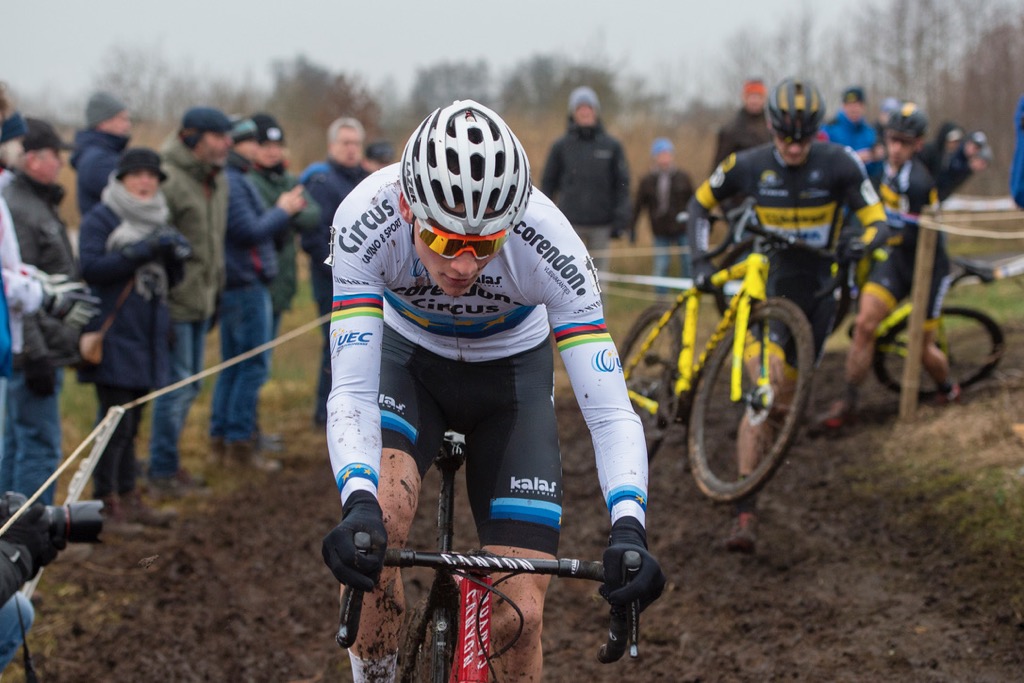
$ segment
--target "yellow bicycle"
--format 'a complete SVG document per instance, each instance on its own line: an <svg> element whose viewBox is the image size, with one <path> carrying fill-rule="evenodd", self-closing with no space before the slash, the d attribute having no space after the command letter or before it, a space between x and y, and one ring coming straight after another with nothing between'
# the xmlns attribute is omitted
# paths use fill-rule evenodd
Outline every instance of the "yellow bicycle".
<svg viewBox="0 0 1024 683"><path fill-rule="evenodd" d="M800 308L786 299L766 296L769 256L773 251L793 247L796 240L758 229L751 203L735 222L734 235L746 230L758 234L754 249L744 260L716 272L709 280L713 288L724 289L729 282L741 281L700 355L695 359L702 292L695 287L682 290L667 310L662 304L643 310L627 335L621 356L629 395L646 430L649 458L657 452L670 425L679 421L688 425L688 457L692 474L701 490L714 501L732 501L757 491L770 479L795 437L810 396L815 354L811 327ZM737 457L737 444L743 441L754 456Z"/></svg>

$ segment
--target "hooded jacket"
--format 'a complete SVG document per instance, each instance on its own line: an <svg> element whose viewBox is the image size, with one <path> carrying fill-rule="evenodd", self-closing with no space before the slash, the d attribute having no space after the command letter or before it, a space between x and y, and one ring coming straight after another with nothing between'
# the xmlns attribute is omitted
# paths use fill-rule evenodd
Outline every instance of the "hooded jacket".
<svg viewBox="0 0 1024 683"><path fill-rule="evenodd" d="M91 129L78 131L75 138L75 149L70 158L70 163L77 173L77 199L80 215L83 219L90 209L101 201L101 193L108 183L111 173L116 170L122 153L128 144L130 138Z"/></svg>
<svg viewBox="0 0 1024 683"><path fill-rule="evenodd" d="M228 182L220 168L200 162L176 135L167 141L161 151L164 171L168 178L161 186L170 210L169 223L180 231L193 247L193 257L185 263L184 279L170 291L169 301L172 320L178 322L200 322L213 317L218 296L225 283L225 266L224 245L227 222L228 196Z"/></svg>
<svg viewBox="0 0 1024 683"><path fill-rule="evenodd" d="M316 201L321 210L321 214L318 229L302 233L301 246L310 255L311 267L320 269L325 273L330 273L330 267L324 263L330 253L331 228L336 210L343 200L369 173L360 166L349 167L343 166L332 160L328 160L310 165L301 175L300 181Z"/></svg>
<svg viewBox="0 0 1024 683"><path fill-rule="evenodd" d="M629 168L622 147L618 141L606 133L600 121L593 127L579 127L570 117L567 132L552 145L544 170L541 191L553 199L573 226L588 226L611 225L614 233L623 233L629 228L631 217L629 189Z"/></svg>

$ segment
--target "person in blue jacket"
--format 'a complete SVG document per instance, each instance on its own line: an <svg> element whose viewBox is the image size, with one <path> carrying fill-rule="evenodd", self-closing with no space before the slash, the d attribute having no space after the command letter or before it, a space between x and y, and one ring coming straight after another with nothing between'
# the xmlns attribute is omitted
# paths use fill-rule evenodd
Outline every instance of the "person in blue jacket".
<svg viewBox="0 0 1024 683"><path fill-rule="evenodd" d="M875 128L866 117L866 99L864 91L860 86L851 86L844 91L842 97L842 109L833 120L823 127L830 141L849 147L853 150L865 165L869 177L880 177L883 158L878 155L875 148L877 139Z"/></svg>
<svg viewBox="0 0 1024 683"><path fill-rule="evenodd" d="M88 101L85 112L85 128L76 133L73 152L70 161L77 174L77 200L80 214L83 218L92 207L101 201L101 194L107 185L110 177L117 167L121 156L129 142L132 124L127 106L120 99L109 93L100 91L93 94Z"/></svg>
<svg viewBox="0 0 1024 683"><path fill-rule="evenodd" d="M1022 95L1016 109L1014 119L1016 142L1010 173L1010 188L1014 201L1019 207L1024 208L1024 95Z"/></svg>
<svg viewBox="0 0 1024 683"><path fill-rule="evenodd" d="M147 148L135 148L126 150L98 203L87 213L80 227L80 260L82 276L101 300L100 312L83 330L87 332L105 328L102 359L97 365L84 365L78 369L79 382L94 384L99 402L97 420L102 420L111 407L125 404L169 383L170 317L167 299L168 290L183 278L184 263L192 254L191 244L175 229L167 224L168 208L159 185L165 177L157 152ZM167 526L175 517L174 511L153 509L143 502L136 481L137 468L135 442L145 403L126 411L93 472L94 497L103 500L107 532L129 535L141 531L140 525Z"/></svg>

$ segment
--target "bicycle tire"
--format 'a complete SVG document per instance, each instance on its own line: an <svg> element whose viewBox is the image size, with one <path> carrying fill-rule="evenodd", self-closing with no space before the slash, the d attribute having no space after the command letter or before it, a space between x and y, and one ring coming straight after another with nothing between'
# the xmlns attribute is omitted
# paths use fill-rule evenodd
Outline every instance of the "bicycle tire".
<svg viewBox="0 0 1024 683"><path fill-rule="evenodd" d="M433 682L448 683L451 674L456 644L458 640L459 617L458 613L459 589L449 574L439 574L432 585L431 589L409 614L405 620L404 636L400 647L398 665L398 680L402 683L428 683ZM434 635L439 629L447 631L447 639L436 649Z"/></svg>
<svg viewBox="0 0 1024 683"><path fill-rule="evenodd" d="M756 339L767 323L772 339L778 339L780 332L790 340L787 346L792 364L797 372L793 393L783 406L781 397L770 391L758 393L748 371L743 372L743 396L737 403L730 400L734 329L726 335L711 352L697 382L689 423L689 458L691 471L700 490L711 499L720 502L731 502L755 493L770 480L796 436L809 400L815 359L812 331L804 314L793 302L772 298L752 306L747 333ZM745 416L753 416L754 422L772 427L773 437L766 441L756 466L749 475L740 476L736 452L737 437ZM757 359L756 353L746 363ZM754 399L761 405L757 408Z"/></svg>
<svg viewBox="0 0 1024 683"><path fill-rule="evenodd" d="M949 360L951 380L959 383L963 389L989 377L1000 361L1005 349L1005 342L1003 330L991 317L977 310L964 307L949 306L943 308L936 341ZM908 332L908 318L898 323L884 336L876 340L873 362L874 373L882 385L893 391L901 391ZM928 399L935 396L937 388L925 385L926 373L922 370L919 398Z"/></svg>
<svg viewBox="0 0 1024 683"><path fill-rule="evenodd" d="M673 384L678 372L678 360L681 350L682 326L678 315L674 315L660 331L652 346L646 350L643 358L636 358L643 343L666 311L665 305L654 305L642 311L627 334L624 346L623 368L628 370L627 388L638 395L657 401L658 409L654 413L633 401L635 409L643 425L647 446L648 460L652 460L663 442L669 426L675 421L679 398L673 394Z"/></svg>

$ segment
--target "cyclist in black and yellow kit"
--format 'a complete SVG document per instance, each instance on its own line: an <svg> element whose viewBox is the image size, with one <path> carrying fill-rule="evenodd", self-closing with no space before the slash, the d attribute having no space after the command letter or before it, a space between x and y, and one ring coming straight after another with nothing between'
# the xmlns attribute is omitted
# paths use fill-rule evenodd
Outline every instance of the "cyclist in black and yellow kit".
<svg viewBox="0 0 1024 683"><path fill-rule="evenodd" d="M837 144L815 141L826 110L818 89L808 81L787 78L774 88L765 111L773 138L771 143L728 156L696 192L689 205L691 242L695 247L694 271L699 284L716 269L702 255L707 252L710 212L723 200L740 194L755 198L757 218L764 229L795 236L808 245L825 249L835 248L845 208L854 214L864 228L860 239L853 239L841 246L839 259L853 258L883 244L887 233L885 212L860 160L849 149ZM803 310L811 324L818 354L833 325L835 306L834 298L815 295L831 277L832 261L804 250L790 249L772 254L768 279L768 295L789 298ZM754 551L756 521L753 496L737 501L735 525L725 545L729 550L749 553ZM737 454L741 472L756 465L757 430L768 428L766 424L754 426L744 420L737 436ZM771 377L777 396L793 390L793 378Z"/></svg>
<svg viewBox="0 0 1024 683"><path fill-rule="evenodd" d="M886 126L885 139L888 155L880 191L892 234L888 242L886 259L875 265L860 296L853 340L847 357L845 370L846 388L844 393L816 423L820 430L838 430L851 421L857 404L858 388L868 374L874 350L874 336L879 324L911 290L914 270L919 216L923 209L938 206L936 185L926 167L914 154L922 147L927 125L926 115L914 103L904 103L898 111L892 114ZM922 363L939 388L937 402L947 404L959 399L960 387L949 380L949 360L935 343L935 327L950 280L950 266L944 243L941 237L936 247L929 298Z"/></svg>

